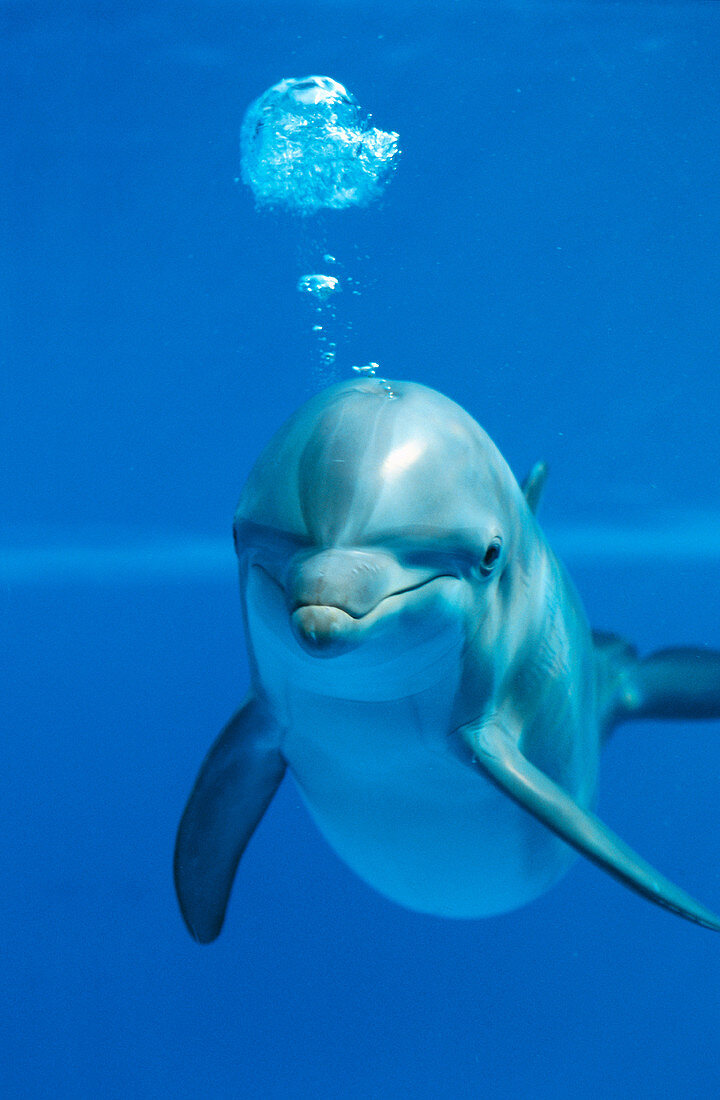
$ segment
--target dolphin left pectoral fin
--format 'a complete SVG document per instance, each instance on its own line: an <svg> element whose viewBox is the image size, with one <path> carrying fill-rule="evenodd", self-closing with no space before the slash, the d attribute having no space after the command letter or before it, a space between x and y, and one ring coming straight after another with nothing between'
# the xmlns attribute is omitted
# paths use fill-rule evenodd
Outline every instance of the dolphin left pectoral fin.
<svg viewBox="0 0 720 1100"><path fill-rule="evenodd" d="M460 728L457 733L466 755L469 749L473 762L503 791L521 806L583 855L647 899L693 922L716 931L720 931L720 918L658 872L627 845L595 816L579 807L566 792L525 757L502 727L485 723L471 723Z"/></svg>
<svg viewBox="0 0 720 1100"><path fill-rule="evenodd" d="M179 826L175 848L174 873L176 890L182 914L190 932L198 942L208 943L215 939L221 930L236 868L246 846L282 780L286 766L278 747L280 732L261 705L252 697L233 717L215 742L202 765Z"/></svg>

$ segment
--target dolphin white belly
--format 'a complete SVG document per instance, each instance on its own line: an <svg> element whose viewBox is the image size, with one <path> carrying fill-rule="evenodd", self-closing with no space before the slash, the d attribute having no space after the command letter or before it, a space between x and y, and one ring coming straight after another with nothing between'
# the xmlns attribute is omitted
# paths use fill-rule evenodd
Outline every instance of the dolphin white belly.
<svg viewBox="0 0 720 1100"><path fill-rule="evenodd" d="M366 882L387 897L411 909L443 917L480 918L514 909L541 894L567 870L577 854L484 778L435 744L426 719L443 708L442 689L438 686L436 699L411 697L389 702L360 702L332 699L332 737L323 718L330 700L297 690L289 701L289 729L283 741L282 753L316 824L337 854Z"/></svg>

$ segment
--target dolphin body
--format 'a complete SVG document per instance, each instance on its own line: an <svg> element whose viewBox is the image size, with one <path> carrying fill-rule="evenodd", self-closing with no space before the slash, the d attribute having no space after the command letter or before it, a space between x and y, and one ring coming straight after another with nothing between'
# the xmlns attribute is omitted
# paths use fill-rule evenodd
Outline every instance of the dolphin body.
<svg viewBox="0 0 720 1100"><path fill-rule="evenodd" d="M220 933L238 861L288 768L312 815L332 847L368 884L408 908L445 917L477 918L514 909L543 893L565 873L579 852L647 898L701 925L720 931L720 919L654 870L593 815L601 745L618 723L635 717L720 717L720 653L689 649L665 650L641 660L632 647L613 635L592 634L573 583L545 541L534 516L546 472L538 463L521 490L498 449L472 418L449 398L418 384L359 379L335 385L308 401L275 436L252 470L237 508L234 529L252 681L249 697L220 735L204 761L179 827L175 857L175 883L184 920L196 940L209 943Z"/></svg>

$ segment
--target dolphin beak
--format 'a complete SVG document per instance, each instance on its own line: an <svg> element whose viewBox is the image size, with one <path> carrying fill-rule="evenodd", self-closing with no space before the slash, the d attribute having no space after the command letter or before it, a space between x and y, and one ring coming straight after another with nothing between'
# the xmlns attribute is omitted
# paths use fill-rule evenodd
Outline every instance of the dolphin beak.
<svg viewBox="0 0 720 1100"><path fill-rule="evenodd" d="M352 649L358 645L360 640L357 620L339 607L324 605L304 605L297 608L291 615L291 624L295 637L306 652L318 657L333 657Z"/></svg>
<svg viewBox="0 0 720 1100"><path fill-rule="evenodd" d="M334 611L341 608L349 617L357 619L369 613L388 594L401 585L402 573L394 557L381 551L368 551L349 548L333 548L296 555L291 565L284 584L291 611L305 607Z"/></svg>

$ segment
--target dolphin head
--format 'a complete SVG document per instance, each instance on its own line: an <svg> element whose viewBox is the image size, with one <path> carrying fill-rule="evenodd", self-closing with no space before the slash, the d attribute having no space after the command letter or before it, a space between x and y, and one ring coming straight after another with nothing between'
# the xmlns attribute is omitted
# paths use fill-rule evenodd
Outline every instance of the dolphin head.
<svg viewBox="0 0 720 1100"><path fill-rule="evenodd" d="M491 612L495 593L512 549L516 524L514 511L523 505L517 484L494 444L467 413L447 398L419 384L392 382L392 394L372 379L340 383L313 398L279 431L255 465L239 501L234 528L246 599L246 621L251 649L273 653L273 661L299 666L301 677L321 681L330 690L364 667L377 675L383 666L404 683L430 665L441 671L443 653L460 650ZM330 658L338 673L327 667Z"/></svg>

